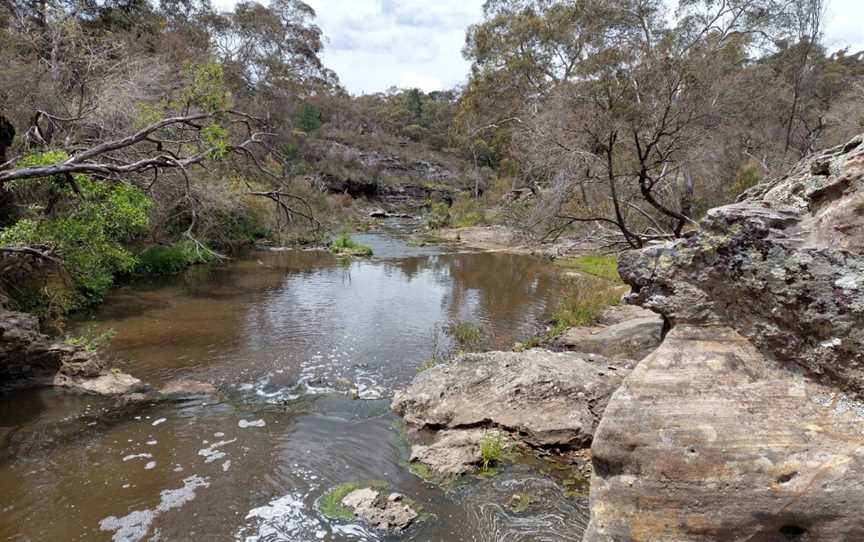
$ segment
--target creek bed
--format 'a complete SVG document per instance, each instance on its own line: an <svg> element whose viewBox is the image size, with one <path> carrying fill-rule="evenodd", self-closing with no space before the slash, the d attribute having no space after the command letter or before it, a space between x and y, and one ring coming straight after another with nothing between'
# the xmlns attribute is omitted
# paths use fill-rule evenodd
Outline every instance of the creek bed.
<svg viewBox="0 0 864 542"><path fill-rule="evenodd" d="M585 503L566 496L559 483L528 465L514 465L494 479L470 481L446 492L410 474L399 419L388 410L393 390L406 386L435 348L447 348L449 339L441 332L447 321L471 321L489 329L496 347L505 348L532 335L561 288L554 268L533 257L500 253L446 252L434 247L411 247L396 234L377 233L354 236L376 250L373 259L342 259L320 251L260 251L224 266L195 268L179 276L144 282L116 290L99 309L75 322L76 332L116 331L109 353L117 367L157 386L179 377L214 383L221 391L220 397L155 405L103 422L98 415L106 401L52 390L33 390L0 397L0 539L44 541L97 540L274 540L579 541L587 519ZM429 518L399 536L389 538L353 523L330 522L319 513L315 502L332 487L357 480L380 480L419 503ZM535 493L538 497L527 510L513 511L505 505L511 494ZM72 438L63 438L62 429L83 414L82 425Z"/></svg>

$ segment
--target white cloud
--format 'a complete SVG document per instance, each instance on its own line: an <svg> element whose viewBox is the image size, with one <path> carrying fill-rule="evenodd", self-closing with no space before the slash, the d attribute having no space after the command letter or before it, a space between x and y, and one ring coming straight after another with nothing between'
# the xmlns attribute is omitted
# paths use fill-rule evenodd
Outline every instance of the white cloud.
<svg viewBox="0 0 864 542"><path fill-rule="evenodd" d="M481 19L483 0L305 0L318 12L317 22L327 38L323 59L327 66L336 71L345 87L354 94L382 91L392 86L416 86L426 91L451 88L465 81L470 67L461 54L467 27ZM825 41L831 51L847 46L856 51L864 48L864 0L828 0ZM237 0L215 0L214 5L228 10Z"/></svg>
<svg viewBox="0 0 864 542"><path fill-rule="evenodd" d="M468 72L468 63L462 58L461 53L466 27L482 18L482 0L439 0L432 2L425 0L306 0L318 13L317 21L327 38L323 59L326 65L338 73L343 84L354 94L382 91L392 86L415 86L427 91L450 88L464 81Z"/></svg>

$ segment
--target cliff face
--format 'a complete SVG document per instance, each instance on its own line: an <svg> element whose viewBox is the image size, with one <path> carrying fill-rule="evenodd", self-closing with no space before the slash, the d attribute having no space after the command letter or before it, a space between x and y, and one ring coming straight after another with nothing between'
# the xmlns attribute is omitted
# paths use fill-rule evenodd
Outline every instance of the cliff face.
<svg viewBox="0 0 864 542"><path fill-rule="evenodd" d="M592 520L585 541L626 540L864 540L864 486L860 485L864 469L864 378L864 136L849 143L803 160L788 176L753 188L738 203L710 211L700 230L675 243L626 254L620 262L620 274L634 289L630 300L663 314L672 327L662 347L641 362L611 400L593 441Z"/></svg>

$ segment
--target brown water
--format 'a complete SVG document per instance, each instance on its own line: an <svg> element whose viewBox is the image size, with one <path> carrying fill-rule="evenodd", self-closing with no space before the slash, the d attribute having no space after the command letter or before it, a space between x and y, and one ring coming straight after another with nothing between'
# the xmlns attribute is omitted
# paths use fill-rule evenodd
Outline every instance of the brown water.
<svg viewBox="0 0 864 542"><path fill-rule="evenodd" d="M220 399L204 399L119 412L104 400L49 390L19 392L0 399L0 540L28 541L117 540L369 541L378 540L447 541L579 541L587 519L584 503L567 498L557 481L526 465L515 465L491 480L471 480L447 492L421 481L406 469L407 447L400 435L400 424L388 407L393 390L406 386L434 349L449 346L440 329L450 319L482 323L502 348L531 335L560 290L555 271L536 258L494 253L443 253L436 249L412 248L390 234L355 235L376 250L371 260L342 260L321 252L260 252L220 268L198 268L178 277L118 289L96 313L78 324L78 329L116 330L110 353L119 368L155 385L180 377L212 382L221 389ZM318 512L317 499L337 484L360 480L386 480L392 489L413 497L430 516L399 537L388 538L354 523L330 522ZM513 513L504 504L513 493L538 495L538 504L525 513Z"/></svg>

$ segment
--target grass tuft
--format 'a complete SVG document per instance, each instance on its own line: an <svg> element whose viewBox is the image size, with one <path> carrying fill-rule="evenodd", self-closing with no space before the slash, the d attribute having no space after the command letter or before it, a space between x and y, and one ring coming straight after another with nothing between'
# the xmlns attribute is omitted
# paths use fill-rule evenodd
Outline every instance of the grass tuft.
<svg viewBox="0 0 864 542"><path fill-rule="evenodd" d="M618 257L616 253L611 255L591 255L557 260L556 264L567 269L571 269L617 283L623 283L618 273Z"/></svg>
<svg viewBox="0 0 864 542"><path fill-rule="evenodd" d="M341 255L360 256L370 256L374 253L371 248L365 245L358 243L346 234L343 234L331 242L330 247L331 252Z"/></svg>

